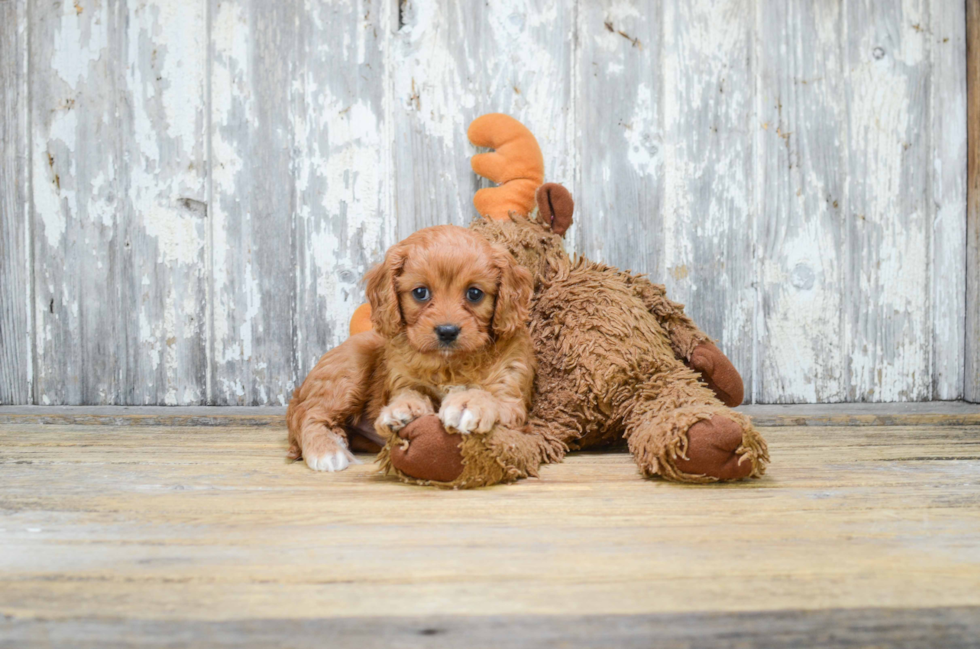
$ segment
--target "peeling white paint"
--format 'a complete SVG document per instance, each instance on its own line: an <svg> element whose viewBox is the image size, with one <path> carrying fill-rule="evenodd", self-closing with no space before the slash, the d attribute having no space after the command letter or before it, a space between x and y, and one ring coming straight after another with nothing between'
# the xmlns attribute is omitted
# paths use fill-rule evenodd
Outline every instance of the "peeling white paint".
<svg viewBox="0 0 980 649"><path fill-rule="evenodd" d="M57 39L52 45L50 64L52 69L58 77L74 89L88 76L89 66L100 60L107 44L106 20L93 19L93 11L78 13L71 2L61 2L61 19L58 24L59 29Z"/></svg>
<svg viewBox="0 0 980 649"><path fill-rule="evenodd" d="M658 116L653 101L651 89L647 83L640 83L637 87L636 96L632 118L628 128L624 129L625 137L628 147L627 157L637 174L642 176L649 175L657 171L662 163L660 156L660 148L652 141L659 129L655 121Z"/></svg>
<svg viewBox="0 0 980 649"><path fill-rule="evenodd" d="M851 245L867 252L868 258L856 280L860 293L850 298L867 302L870 308L859 311L844 332L853 346L850 362L851 389L857 399L893 401L927 398L931 390L929 372L927 319L924 307L929 292L925 221L912 195L903 187L911 158L907 158L918 129L912 119L909 84L913 81L891 61L892 55L902 59L905 65L920 63L921 47L915 37L903 38L901 46L869 64L855 67L850 79L850 134L856 161L867 176L854 173L848 178L851 208L859 214L858 237ZM873 29L868 29L860 40L863 51L872 51L879 41Z"/></svg>

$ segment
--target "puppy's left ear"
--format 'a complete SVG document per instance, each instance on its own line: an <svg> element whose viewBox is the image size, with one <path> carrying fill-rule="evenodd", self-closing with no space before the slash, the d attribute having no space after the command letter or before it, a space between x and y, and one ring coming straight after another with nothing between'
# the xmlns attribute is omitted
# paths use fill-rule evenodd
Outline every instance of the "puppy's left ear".
<svg viewBox="0 0 980 649"><path fill-rule="evenodd" d="M533 287L533 278L529 271L519 265L510 253L504 248L495 246L494 262L500 274L499 283L495 300L493 320L493 333L498 340L510 338L522 328L526 326Z"/></svg>
<svg viewBox="0 0 980 649"><path fill-rule="evenodd" d="M399 244L389 249L386 255L384 261L372 268L366 275L366 291L371 307L371 323L374 329L386 338L393 338L401 331L403 323L395 282L404 265L407 255L404 245Z"/></svg>

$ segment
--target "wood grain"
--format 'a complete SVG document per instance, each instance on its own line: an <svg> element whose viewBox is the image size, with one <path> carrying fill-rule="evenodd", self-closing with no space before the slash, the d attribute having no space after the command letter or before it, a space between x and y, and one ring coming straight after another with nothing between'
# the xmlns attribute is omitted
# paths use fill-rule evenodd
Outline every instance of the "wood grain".
<svg viewBox="0 0 980 649"><path fill-rule="evenodd" d="M961 271L966 253L966 213L967 123L967 103L959 99L950 102L950 98L963 98L966 92L965 2L931 2L927 43L932 69L930 75L930 167L931 200L926 203L932 232L930 258L932 337L930 345L932 360L932 399L963 399L964 389L960 379L964 372L964 355L957 351L966 337L962 321L956 314L965 311L968 271L965 276Z"/></svg>
<svg viewBox="0 0 980 649"><path fill-rule="evenodd" d="M563 647L638 649L661 646L677 649L728 649L736 638L740 646L768 649L790 647L827 648L853 647L974 649L980 629L980 611L977 607L890 609L870 608L736 613L686 613L635 615L529 616L453 616L332 618L307 620L275 619L221 621L95 620L66 620L0 619L0 649L19 649L26 645L80 649L99 649L136 646L197 648L252 647L292 649L322 648L327 638L364 649L411 648L439 649L461 647L496 649L506 637L506 646L521 649Z"/></svg>
<svg viewBox="0 0 980 649"><path fill-rule="evenodd" d="M630 2L586 2L579 5L575 90L578 176L576 199L575 231L566 236L581 253L593 259L641 273L649 273L654 281L664 282L663 200L665 180L663 103L667 95L662 78L664 45L663 4L658 0Z"/></svg>
<svg viewBox="0 0 980 649"><path fill-rule="evenodd" d="M32 4L31 22L31 76L33 241L35 286L37 402L44 404L167 403L203 403L205 396L206 250L205 77L207 49L204 5L197 0L147 2L135 7L120 2L92 3L81 1Z"/></svg>
<svg viewBox="0 0 980 649"><path fill-rule="evenodd" d="M760 114L751 127L760 148L757 156L759 216L755 230L761 316L757 333L757 400L764 403L837 402L846 400L845 347L840 344L843 333L844 235L842 224L844 188L848 178L844 148L846 111L844 102L845 82L840 73L843 58L841 35L844 22L840 4L774 0L761 5L757 60L760 66L756 102Z"/></svg>
<svg viewBox="0 0 980 649"><path fill-rule="evenodd" d="M135 426L283 426L286 408L280 407L198 406L194 407L58 406L0 406L0 424ZM737 410L751 417L756 426L959 426L980 425L980 406L963 402L908 402L884 404L874 403L840 404L744 405Z"/></svg>
<svg viewBox="0 0 980 649"><path fill-rule="evenodd" d="M33 402L33 365L32 326L30 318L32 279L29 246L31 236L29 199L30 163L27 65L28 61L28 25L26 0L0 2L0 404L25 404Z"/></svg>
<svg viewBox="0 0 980 649"><path fill-rule="evenodd" d="M968 114L967 217L967 278L965 354L965 399L980 403L980 0L966 0L967 22L966 52L967 56Z"/></svg>
<svg viewBox="0 0 980 649"><path fill-rule="evenodd" d="M0 611L6 634L44 624L90 624L92 629L170 621L174 625L272 620L340 620L405 620L409 626L431 616L461 623L475 615L546 621L583 616L627 616L856 611L847 627L884 619L883 628L866 628L868 643L899 624L886 613L980 606L980 489L973 478L980 469L980 427L825 427L818 436L799 428L766 429L774 464L764 479L735 485L695 487L642 479L629 456L622 453L575 454L562 464L544 468L540 479L475 491L441 491L410 486L379 477L370 461L339 474L314 474L302 464L285 462L285 431L280 428L194 428L1 425L0 430L0 501L6 513L0 535Z"/></svg>
<svg viewBox="0 0 980 649"><path fill-rule="evenodd" d="M370 266L381 259L388 246L394 243L388 202L391 144L386 138L388 119L385 109L385 56L393 3L376 0L363 0L347 4L306 1L297 20L297 52L291 92L292 102L293 174L296 179L294 221L296 244L296 269L286 269L296 277L295 376L289 377L297 386L321 356L347 338L350 315L365 299L361 279ZM282 403L278 395L270 395L260 403Z"/></svg>
<svg viewBox="0 0 980 649"><path fill-rule="evenodd" d="M751 5L742 0L689 2L681 0L664 2L664 129L667 179L664 191L664 281L672 298L687 305L686 310L706 333L714 338L741 374L751 397L754 387L753 340L755 303L752 218L753 189L756 178L753 153L754 73L751 54L755 18Z"/></svg>
<svg viewBox="0 0 980 649"><path fill-rule="evenodd" d="M931 397L930 360L931 316L922 306L930 301L929 263L932 199L928 191L930 78L928 52L928 7L920 3L887 4L856 2L845 4L844 56L848 141L845 154L849 177L842 205L845 230L844 348L848 350L846 375L847 399L854 401L922 400Z"/></svg>
<svg viewBox="0 0 980 649"><path fill-rule="evenodd" d="M364 1L343 5L304 2L278 3L271 13L264 2L212 0L212 167L214 171L212 237L213 291L213 349L211 402L220 405L282 405L322 354L345 339L350 315L363 300L360 278L392 242L388 217L387 118L384 108L386 37L390 3Z"/></svg>
<svg viewBox="0 0 980 649"><path fill-rule="evenodd" d="M291 395L297 373L295 353L297 306L296 246L293 215L296 209L297 189L293 166L293 131L290 90L296 81L298 5L293 2L264 3L258 0L209 0L211 20L210 133L212 181L210 207L212 285L211 290L211 386L209 402L218 405L284 404Z"/></svg>

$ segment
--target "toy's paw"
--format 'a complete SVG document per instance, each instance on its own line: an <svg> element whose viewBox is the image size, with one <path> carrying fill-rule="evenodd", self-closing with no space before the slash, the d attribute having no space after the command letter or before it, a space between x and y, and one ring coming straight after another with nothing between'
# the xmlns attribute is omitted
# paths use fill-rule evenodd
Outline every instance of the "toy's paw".
<svg viewBox="0 0 980 649"><path fill-rule="evenodd" d="M396 432L400 430L413 421L424 416L434 414L434 410L429 398L414 392L406 392L397 396L387 405L382 409L376 423L381 427Z"/></svg>
<svg viewBox="0 0 980 649"><path fill-rule="evenodd" d="M741 427L734 421L722 415L715 415L710 419L697 422L688 431L687 459L677 458L674 466L679 470L689 474L710 476L725 481L742 479L749 476L753 470L751 458L738 452L743 444L743 432Z"/></svg>
<svg viewBox="0 0 980 649"><path fill-rule="evenodd" d="M443 401L439 413L439 418L445 427L451 431L455 430L463 434L476 433L488 433L499 419L499 411L496 399L488 392L481 390L466 390L448 395Z"/></svg>
<svg viewBox="0 0 980 649"><path fill-rule="evenodd" d="M742 403L744 396L744 387L741 377L729 359L713 343L703 343L694 349L689 362L692 368L700 373L704 381L722 403L729 407L735 407Z"/></svg>
<svg viewBox="0 0 980 649"><path fill-rule="evenodd" d="M441 482L451 482L461 475L463 471L462 454L460 448L461 437L447 432L442 423L435 415L428 415L415 420L399 431L398 436L404 442L394 444L390 451L390 459L393 466L401 472L413 478Z"/></svg>
<svg viewBox="0 0 980 649"><path fill-rule="evenodd" d="M308 436L303 442L303 457L309 468L318 471L336 472L346 469L349 465L360 463L349 451L343 436L333 431L323 431L322 433Z"/></svg>

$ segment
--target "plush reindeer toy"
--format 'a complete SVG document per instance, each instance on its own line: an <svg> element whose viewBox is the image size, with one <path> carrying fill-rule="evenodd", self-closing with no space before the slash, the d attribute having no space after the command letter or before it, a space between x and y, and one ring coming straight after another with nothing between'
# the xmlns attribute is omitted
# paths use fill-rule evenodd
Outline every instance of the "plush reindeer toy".
<svg viewBox="0 0 980 649"><path fill-rule="evenodd" d="M383 470L404 480L451 487L476 487L537 475L540 465L560 460L567 450L593 448L626 442L642 474L680 482L705 483L762 476L769 459L766 444L746 416L731 409L743 400L742 380L732 364L683 311L683 306L667 299L664 287L649 282L646 278L582 258L572 259L565 253L561 237L572 223L573 199L561 185L543 184L542 155L534 137L522 124L503 114L487 114L472 122L468 135L473 144L495 150L472 157L473 170L499 184L479 191L473 200L480 215L470 227L493 243L501 244L535 277L529 322L538 368L529 422L522 434L461 435L448 433L434 416L415 419L385 444L379 457Z"/></svg>

